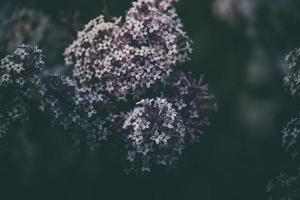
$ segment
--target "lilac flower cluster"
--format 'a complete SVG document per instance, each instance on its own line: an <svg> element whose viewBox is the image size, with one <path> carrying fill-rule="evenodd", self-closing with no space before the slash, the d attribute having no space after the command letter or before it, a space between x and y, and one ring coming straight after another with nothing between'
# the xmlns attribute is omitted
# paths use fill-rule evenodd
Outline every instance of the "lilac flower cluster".
<svg viewBox="0 0 300 200"><path fill-rule="evenodd" d="M19 102L15 101L14 104L15 105L10 105L9 107L5 108L1 108L0 121L1 125L0 126L0 139L6 138L4 137L15 128L13 127L17 124L22 124L26 121L28 120L27 109L24 105L24 102L20 101Z"/></svg>
<svg viewBox="0 0 300 200"><path fill-rule="evenodd" d="M290 94L294 96L299 94L300 84L300 71L299 67L300 49L296 48L296 49L290 52L286 57L286 62L288 63L288 67L286 76L284 78L284 85ZM282 139L283 145L283 146L287 151L291 153L292 156L295 160L298 156L299 150L299 141L300 125L300 121L299 117L295 117L288 122L286 126L282 131L283 135Z"/></svg>
<svg viewBox="0 0 300 200"><path fill-rule="evenodd" d="M163 166L167 168L173 167L181 154L184 147L185 127L181 118L175 109L174 106L165 99L159 98L154 99L144 99L137 104L133 111L129 113L123 125L123 129L128 130L126 137L126 159L129 163L129 167L128 170L132 170L138 173L143 173L151 170L152 166Z"/></svg>
<svg viewBox="0 0 300 200"><path fill-rule="evenodd" d="M45 64L43 58L42 51L36 47L33 48L25 45L22 45L16 49L12 55L7 56L1 60L0 70L0 86L6 88L11 87L23 88L25 92L27 89L31 89L31 85L35 85L39 84L40 80L39 78L41 71ZM30 94L30 92L27 93Z"/></svg>
<svg viewBox="0 0 300 200"><path fill-rule="evenodd" d="M1 121L0 130L0 137L6 135L8 131L12 128L14 124L23 122L27 119L28 103L32 100L38 89L40 82L40 77L41 71L44 66L44 62L43 58L42 51L36 47L33 48L25 45L22 45L16 49L13 54L7 56L1 60L0 65L0 99L2 103L0 107L0 123Z"/></svg>
<svg viewBox="0 0 300 200"><path fill-rule="evenodd" d="M185 145L198 141L205 125L209 124L206 111L212 111L216 110L213 96L208 93L208 86L202 83L202 78L194 79L190 73L178 72L174 70L176 66L189 60L189 55L191 51L191 41L183 30L183 26L173 7L176 0L138 0L129 10L124 18L112 18L106 22L104 16L100 16L90 21L78 35L77 39L64 51L66 65L70 66L70 70L60 74L55 73L50 75L43 70L44 62L40 50L24 45L17 49L13 55L8 56L2 60L0 70L0 88L10 88L0 94L5 94L12 91L19 104L14 104L11 110L1 110L0 120L6 121L8 116L13 116L11 121L27 118L27 103L34 99L40 111L47 113L53 125L60 127L71 135L77 145L82 144L93 150L107 140L114 141L121 144L124 162L128 173L143 174L157 168L170 169L174 167L183 151ZM7 131L9 124L3 123L0 127L0 136ZM9 101L3 104L5 109ZM22 93L16 96L14 92Z"/></svg>
<svg viewBox="0 0 300 200"><path fill-rule="evenodd" d="M125 116L125 121L123 126L128 134L125 140L126 146L126 159L128 165L127 172L133 172L140 173L147 172L158 166L164 166L155 156L161 157L159 153L152 154L160 146L154 146L157 141L161 146L161 141L168 142L165 138L168 134L165 135L165 130L162 135L160 132L155 130L161 126L155 126L156 129L153 129L152 124L163 123L161 119L165 117L165 113L162 108L172 110L173 115L178 117L177 121L180 121L181 132L173 130L166 131L170 133L176 132L176 135L181 137L176 140L172 140L178 144L174 146L168 145L164 146L168 151L169 157L165 157L164 163L167 170L172 168L178 159L185 145L189 143L194 143L199 141L200 136L203 132L205 126L209 125L207 113L218 110L213 96L208 93L208 88L207 84L203 84L203 78L201 75L200 79L194 79L190 73L178 72L174 72L162 83L151 88L153 93L160 97L156 99L144 99L139 102L135 108ZM176 152L172 155L170 152ZM159 150L162 154L164 151ZM158 139L153 141L154 138Z"/></svg>
<svg viewBox="0 0 300 200"><path fill-rule="evenodd" d="M297 172L290 173L290 168L287 173L283 173L278 176L269 182L267 186L267 191L269 195L269 200L281 200L300 199L300 176L299 159L300 145L299 141L300 133L300 117L293 117L282 130L282 145L285 150L291 155L292 161L292 170ZM286 60L288 64L287 74L284 78L284 85L287 89L290 94L294 96L299 96L299 85L300 78L299 61L300 49L298 48L289 53L286 57Z"/></svg>
<svg viewBox="0 0 300 200"><path fill-rule="evenodd" d="M118 116L105 109L108 105L101 105L97 107L98 112L96 114L94 106L91 102L89 95L81 92L76 86L73 80L66 76L53 75L48 77L42 83L42 85L39 91L41 102L39 107L41 111L48 111L51 115L53 125L60 126L65 130L69 132L73 138L76 145L78 145L85 141L90 149L95 149L102 141L106 141L111 133L114 129L114 123Z"/></svg>
<svg viewBox="0 0 300 200"><path fill-rule="evenodd" d="M181 115L185 120L184 122L187 130L187 134L191 142L196 142L199 140L199 136L203 133L203 128L207 125L209 125L209 118L205 115L209 112L217 110L217 106L214 100L214 96L208 93L208 85L203 83L203 75L198 79L193 78L191 73L179 72L173 76L170 81L167 82L168 89L169 91L174 90L174 94L172 95L171 100L176 105L177 109Z"/></svg>
<svg viewBox="0 0 300 200"><path fill-rule="evenodd" d="M184 62L189 59L189 53L191 52L190 41L182 29L182 24L175 11L171 6L174 1L138 0L128 12L123 22L121 18L114 18L105 23L104 16L100 16L88 23L82 31L78 33L78 39L65 50L66 59L67 64L73 66L73 76L76 81L78 86L85 89L107 94L114 96L118 99L126 99L126 95L137 95L138 91L146 87L148 88L156 82L164 80L172 71L174 66Z"/></svg>
<svg viewBox="0 0 300 200"><path fill-rule="evenodd" d="M298 118L294 118L290 120L284 128L282 132L283 132L282 143L286 151L290 152L294 160L297 158L300 151L299 141L300 133L300 119Z"/></svg>
<svg viewBox="0 0 300 200"><path fill-rule="evenodd" d="M288 69L287 74L284 79L284 84L291 94L294 95L298 94L300 87L300 69L299 65L300 57L300 49L298 48L296 48L296 49L290 52L286 57L286 61L288 64Z"/></svg>

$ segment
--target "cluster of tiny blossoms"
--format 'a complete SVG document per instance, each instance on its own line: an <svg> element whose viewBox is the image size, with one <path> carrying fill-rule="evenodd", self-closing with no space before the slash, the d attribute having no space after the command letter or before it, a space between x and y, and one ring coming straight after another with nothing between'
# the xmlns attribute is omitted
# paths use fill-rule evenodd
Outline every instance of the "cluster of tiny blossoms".
<svg viewBox="0 0 300 200"><path fill-rule="evenodd" d="M138 173L143 173L149 171L156 166L163 166L167 168L173 167L181 154L184 147L185 127L180 116L175 109L174 106L165 99L159 98L154 99L145 99L137 103L137 104L133 111L129 113L125 122L124 121L123 129L128 130L128 134L126 136L126 159L128 162L128 171L134 171Z"/></svg>
<svg viewBox="0 0 300 200"><path fill-rule="evenodd" d="M13 54L7 56L1 60L0 71L0 86L6 88L10 86L27 89L30 89L30 85L37 85L40 81L39 77L42 69L45 63L44 62L41 50L36 47L32 47L25 45L21 45L15 50Z"/></svg>
<svg viewBox="0 0 300 200"><path fill-rule="evenodd" d="M26 107L21 99L18 99L19 101L12 102L14 103L8 107L4 108L1 105L0 122L0 140L6 137L9 132L13 131L15 125L18 124L22 124L26 121L28 120L27 108Z"/></svg>
<svg viewBox="0 0 300 200"><path fill-rule="evenodd" d="M300 119L298 118L294 118L288 122L286 126L283 130L283 135L282 139L283 147L289 152L290 152L294 160L295 159L298 157L298 156L300 148L299 144L300 140Z"/></svg>
<svg viewBox="0 0 300 200"><path fill-rule="evenodd" d="M34 48L24 45L22 45L16 49L13 54L7 56L1 60L0 65L0 98L1 102L0 109L0 138L5 135L12 128L14 124L24 122L27 118L27 113L28 107L27 103L31 100L36 92L40 82L40 75L41 71L44 66L42 51L35 47Z"/></svg>
<svg viewBox="0 0 300 200"><path fill-rule="evenodd" d="M296 48L296 49L292 51L286 56L286 60L288 64L288 70L287 74L284 79L284 84L291 94L294 95L298 93L300 88L300 67L299 63L300 59L300 48Z"/></svg>
<svg viewBox="0 0 300 200"><path fill-rule="evenodd" d="M107 94L114 96L118 99L125 99L127 95L137 95L138 91L152 85L157 81L164 80L170 73L175 65L183 63L189 59L189 53L191 52L190 41L182 29L182 24L175 11L171 6L174 1L166 0L138 0L130 9L127 14L124 21L120 18L114 18L105 23L104 16L100 16L88 23L82 31L78 33L78 38L65 50L65 59L67 64L73 66L73 76L79 87Z"/></svg>
<svg viewBox="0 0 300 200"><path fill-rule="evenodd" d="M286 56L286 61L288 64L288 68L286 76L284 78L284 85L290 94L294 96L298 96L300 87L300 70L299 66L300 50L299 48L297 48L292 51ZM298 156L299 152L299 147L300 121L299 117L295 117L288 122L286 126L283 130L283 135L282 139L284 148L291 153L294 159Z"/></svg>
<svg viewBox="0 0 300 200"><path fill-rule="evenodd" d="M1 61L0 72L0 96L3 107L0 116L0 137L7 131L11 121L15 121L27 119L27 102L27 98L36 97L35 102L38 106L40 111L48 113L52 124L61 127L71 134L76 144L87 144L89 148L93 149L114 136L113 141L121 142L125 152L123 158L128 173L143 174L157 168L169 169L175 166L186 144L197 141L205 125L209 124L206 115L206 110L216 110L212 95L209 95L207 85L202 83L202 79L193 79L190 74L173 71L177 65L182 64L188 60L191 52L191 42L183 30L183 26L172 5L178 0L138 0L131 7L124 18L112 18L106 22L103 15L92 20L78 33L77 38L65 51L65 62L71 69L63 74L51 74L41 71L44 65L43 58L40 50L24 45L17 49L14 54L6 57ZM13 106L7 106L11 101Z"/></svg>
<svg viewBox="0 0 300 200"><path fill-rule="evenodd" d="M285 150L291 155L293 163L293 167L288 170L287 173L283 173L271 180L267 186L267 191L269 195L269 200L292 200L300 198L300 176L299 159L300 145L299 141L300 133L300 117L293 117L282 130L282 145ZM290 94L294 96L298 96L300 87L300 74L299 61L300 49L298 48L289 53L286 57L286 61L288 62L288 68L286 76L284 78L284 85L287 89ZM292 169L294 172L290 172Z"/></svg>
<svg viewBox="0 0 300 200"><path fill-rule="evenodd" d="M92 103L91 105L92 100L88 93L86 94L79 90L73 80L66 76L58 75L52 75L43 80L41 87L39 91L41 101L40 110L50 112L53 124L54 125L58 125L70 133L73 138L76 145L80 145L83 141L87 142L89 148L93 149L98 146L102 141L106 141L108 137L113 129L113 123L118 116L111 113L105 109L109 105L101 105L96 109ZM94 111L98 109L98 112Z"/></svg>
<svg viewBox="0 0 300 200"><path fill-rule="evenodd" d="M209 112L217 110L217 106L214 100L214 96L209 94L208 89L208 85L203 83L203 75L198 79L193 78L191 73L178 72L175 76L173 76L167 85L169 85L169 91L174 90L174 94L171 98L171 100L176 106L184 121L187 131L187 135L191 142L196 142L199 140L199 136L203 133L203 128L207 125L209 125L209 120L207 116Z"/></svg>

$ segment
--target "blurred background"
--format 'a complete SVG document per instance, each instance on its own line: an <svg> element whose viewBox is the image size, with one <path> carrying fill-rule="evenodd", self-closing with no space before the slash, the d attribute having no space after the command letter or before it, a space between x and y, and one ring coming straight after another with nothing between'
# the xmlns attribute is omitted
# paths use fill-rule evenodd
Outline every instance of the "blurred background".
<svg viewBox="0 0 300 200"><path fill-rule="evenodd" d="M284 61L286 53L300 45L300 0L181 0L176 5L177 11L183 22L186 31L194 42L192 60L181 67L197 74L204 74L211 91L215 95L220 110L211 117L211 126L207 128L199 143L187 148L177 168L169 173L155 172L144 177L127 176L123 173L121 164L110 156L109 148L101 148L91 151L76 148L67 134L54 129L50 129L44 116L36 116L35 124L29 124L8 139L6 152L0 155L0 199L86 199L126 199L163 200L167 199L210 200L267 200L266 183L289 166L288 156L281 147L281 130L288 120L296 114L299 103L285 92L282 79L288 67ZM9 50L4 47L5 35L13 36L17 30L8 30L16 21L9 25L4 24L15 9L30 8L41 13L32 17L41 21L33 22L33 28L38 22L46 26L44 34L50 35L44 45L45 54L48 47L54 55L49 55L49 63L59 66L63 61L61 54L66 46L74 39L75 33L70 30L60 37L58 30L65 29L71 25L60 19L60 16L72 17L72 28L77 28L104 12L103 0L0 0L0 54L2 58ZM132 0L107 0L106 6L111 16L124 16L124 12L129 9ZM37 43L45 40L37 39ZM54 57L60 60L50 60ZM20 26L21 31L25 27Z"/></svg>

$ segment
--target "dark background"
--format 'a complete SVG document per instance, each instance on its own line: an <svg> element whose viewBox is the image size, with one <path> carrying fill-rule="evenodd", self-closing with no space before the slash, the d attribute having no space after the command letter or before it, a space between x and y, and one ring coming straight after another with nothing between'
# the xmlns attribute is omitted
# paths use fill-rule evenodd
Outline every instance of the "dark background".
<svg viewBox="0 0 300 200"><path fill-rule="evenodd" d="M75 148L67 135L57 130L49 129L46 120L38 116L33 124L29 124L11 138L8 145L8 151L0 156L0 199L62 199L66 200L85 199L127 199L160 200L164 199L213 200L254 200L267 199L265 184L282 170L289 167L288 156L281 147L281 130L289 118L295 114L298 103L285 92L282 81L286 67L284 56L295 47L300 47L300 8L298 0L259 0L251 2L260 2L254 10L246 5L241 11L237 5L229 14L233 16L220 15L214 8L214 0L181 0L176 6L178 12L183 21L186 31L194 42L192 60L181 67L206 76L204 81L209 82L211 93L215 94L220 110L211 117L211 125L198 143L187 148L177 168L169 173L155 172L144 177L129 176L124 174L120 162L110 157L110 153L100 148L93 152L83 149L79 150ZM83 24L102 13L103 7L102 0L24 0L8 1L0 0L0 6L8 2L15 6L24 6L41 10L51 16L55 16L61 11L80 11L80 19ZM112 16L121 16L130 6L130 0L107 0L107 7Z"/></svg>

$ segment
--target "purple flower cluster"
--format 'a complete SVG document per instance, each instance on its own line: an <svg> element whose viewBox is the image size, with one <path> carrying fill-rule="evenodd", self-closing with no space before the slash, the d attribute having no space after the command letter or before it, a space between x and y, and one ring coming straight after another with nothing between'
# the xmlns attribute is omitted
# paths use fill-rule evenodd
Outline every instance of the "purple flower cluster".
<svg viewBox="0 0 300 200"><path fill-rule="evenodd" d="M174 1L138 0L128 12L123 22L121 18L114 18L105 23L104 16L100 16L88 23L82 31L78 33L78 38L65 51L66 58L65 59L67 64L73 66L73 76L78 86L86 90L90 90L114 96L118 99L126 99L126 95L137 95L138 91L151 86L157 81L163 81L172 71L174 66L184 62L189 59L189 53L191 52L190 41L182 29L182 24L175 11L171 6Z"/></svg>
<svg viewBox="0 0 300 200"><path fill-rule="evenodd" d="M100 16L90 21L78 35L77 39L64 51L66 65L70 66L70 70L62 74L54 74L50 75L43 70L44 62L40 50L26 46L19 47L13 55L8 56L1 61L0 74L0 88L10 88L1 94L9 94L7 91L17 92L21 91L22 95L16 95L18 103L13 105L11 110L1 111L0 120L4 122L0 129L0 136L8 130L6 122L7 116L13 116L11 121L18 119L26 119L26 103L22 96L35 97L35 101L40 111L47 113L53 125L60 127L71 135L77 145L86 144L91 150L107 141L112 141L120 144L127 173L143 174L157 168L169 169L174 167L186 145L198 141L205 125L209 124L206 112L216 110L213 96L208 93L208 86L202 83L202 79L193 79L191 73L178 72L174 70L176 66L189 60L191 41L183 30L183 26L173 7L176 0L140 0L133 4L124 18L112 18L106 22L104 16Z"/></svg>
<svg viewBox="0 0 300 200"><path fill-rule="evenodd" d="M171 74L169 78L165 80L163 84L153 88L154 93L158 93L160 97L155 99L144 99L137 103L136 107L125 116L126 119L122 127L126 129L127 136L125 138L126 146L126 151L125 160L128 165L127 172L132 172L141 173L150 171L155 167L163 166L167 169L172 168L180 156L185 144L198 142L200 136L203 132L204 127L209 124L207 114L212 111L216 111L217 107L213 96L208 93L208 88L207 84L203 84L203 78L201 75L200 79L194 79L190 73L179 72ZM174 126L174 119L179 127ZM168 156L161 156L167 152ZM171 121L169 116L174 116ZM170 138L171 144L168 142ZM160 129L166 129L163 131Z"/></svg>
<svg viewBox="0 0 300 200"><path fill-rule="evenodd" d="M290 152L294 160L299 157L298 156L300 148L299 144L300 140L300 119L298 118L294 118L290 120L284 128L282 132L283 132L282 141L283 147L284 147L286 151Z"/></svg>
<svg viewBox="0 0 300 200"><path fill-rule="evenodd" d="M22 45L16 49L13 54L7 56L1 60L0 69L0 87L4 87L6 88L11 86L14 87L22 88L25 90L31 88L31 85L35 85L39 84L40 80L39 78L41 71L45 64L43 58L42 51L36 47L33 48L25 45Z"/></svg>
<svg viewBox="0 0 300 200"><path fill-rule="evenodd" d="M299 66L300 50L299 48L297 48L292 51L286 56L286 61L288 64L287 73L285 77L284 78L284 85L285 87L291 95L296 96L300 95L299 94L300 84L300 70ZM299 150L300 124L300 119L299 117L295 117L289 121L282 131L283 135L282 140L283 146L286 150L286 151L290 152L292 156L294 159L298 158Z"/></svg>
<svg viewBox="0 0 300 200"><path fill-rule="evenodd" d="M27 103L32 100L38 89L41 80L40 79L41 70L44 68L44 62L43 58L42 51L36 47L33 48L25 45L22 45L16 49L13 54L7 56L0 61L0 98L1 102L0 111L0 138L7 134L8 131L12 128L14 124L24 122L28 118L27 115L28 107Z"/></svg>
<svg viewBox="0 0 300 200"><path fill-rule="evenodd" d="M167 90L174 90L174 93L171 99L176 106L178 111L185 120L184 122L187 130L187 134L189 138L190 142L196 142L199 140L199 136L203 133L203 128L207 125L209 125L209 118L205 115L209 112L217 110L217 106L214 100L214 96L208 93L208 85L203 83L203 75L198 79L193 78L191 73L178 72L167 84L169 89Z"/></svg>
<svg viewBox="0 0 300 200"><path fill-rule="evenodd" d="M1 107L0 122L0 139L4 138L9 132L13 131L15 125L18 124L22 124L26 121L28 120L27 109L23 101L19 100L21 101L15 101L12 106L11 104L10 106L5 108Z"/></svg>
<svg viewBox="0 0 300 200"><path fill-rule="evenodd" d="M39 91L41 102L39 107L40 111L48 111L51 115L53 125L58 125L70 133L73 138L76 145L86 142L89 148L93 150L103 141L106 141L111 133L114 129L114 122L119 116L110 112L112 111L105 108L110 106L108 105L98 105L97 110L99 112L95 112L95 108L90 99L89 93L83 93L77 88L75 83L70 78L66 76L53 75L42 81L42 85Z"/></svg>
<svg viewBox="0 0 300 200"><path fill-rule="evenodd" d="M291 155L292 161L292 167L287 172L283 173L271 180L267 186L267 191L269 195L269 200L285 200L300 199L300 170L299 166L300 138L300 120L299 116L298 116L291 119L283 129L282 132L282 145L285 150ZM284 85L290 94L294 96L299 96L300 83L300 69L299 67L300 49L296 47L296 49L292 51L286 56L286 60L288 64L287 74L284 78Z"/></svg>
<svg viewBox="0 0 300 200"><path fill-rule="evenodd" d="M165 99L159 98L154 99L144 99L137 104L133 111L129 113L123 125L123 129L128 130L126 137L126 159L129 164L128 170L138 173L143 173L151 170L155 166L163 166L167 168L173 167L181 154L184 147L184 139L186 130L180 115L177 112L173 105Z"/></svg>
<svg viewBox="0 0 300 200"><path fill-rule="evenodd" d="M294 96L298 96L299 95L300 83L300 70L299 66L300 50L299 48L297 48L292 51L286 56L286 62L288 63L288 67L286 76L284 78L284 85L290 94ZM287 124L282 131L283 135L282 139L283 147L284 147L286 151L290 152L293 158L294 159L298 158L299 150L300 124L300 118L298 117L293 117Z"/></svg>
<svg viewBox="0 0 300 200"><path fill-rule="evenodd" d="M300 68L299 64L300 60L300 49L298 48L296 48L296 49L290 52L286 57L286 61L288 64L288 69L287 74L284 79L284 84L290 93L290 94L295 95L299 93L300 87Z"/></svg>

